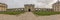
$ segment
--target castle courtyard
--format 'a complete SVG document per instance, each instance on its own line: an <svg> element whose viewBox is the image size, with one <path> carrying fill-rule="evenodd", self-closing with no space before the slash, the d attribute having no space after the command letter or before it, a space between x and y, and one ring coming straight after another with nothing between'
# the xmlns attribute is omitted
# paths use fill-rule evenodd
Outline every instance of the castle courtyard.
<svg viewBox="0 0 60 20"><path fill-rule="evenodd" d="M13 1L9 0L7 1L7 0L6 1L5 0L2 0L2 1L0 0L1 2L4 2L4 3L0 3L0 20L60 20L60 1L58 0L58 1L56 1L55 3L51 4L49 3L49 1L46 2L42 0L44 2L40 2L39 1L37 2L37 0L36 1L37 6L35 5L35 0L31 1L31 0L27 0L27 1L24 0L12 0ZM26 1L28 4L25 4ZM29 4L30 3L32 2L32 4ZM35 8L35 6L37 7ZM22 7L24 7L23 9ZM43 7L42 9L41 7ZM23 3L24 3L24 6ZM8 9L9 6L9 9ZM52 6L50 7L50 6ZM11 2L10 1L11 1ZM21 2L20 1L21 1ZM52 2L52 1L51 1ZM11 3L12 2L12 3ZM38 2L39 2L39 3ZM5 4L6 3L6 4ZM34 3L34 4L33 4ZM40 3L41 3L41 4ZM20 5L21 4L21 5ZM23 5L23 6L22 6ZM40 7L40 8L39 8ZM46 8L45 8L46 7ZM49 7L49 8L48 8ZM52 8L51 8L52 7Z"/></svg>
<svg viewBox="0 0 60 20"><path fill-rule="evenodd" d="M60 20L60 15L56 15L46 16L37 16L35 15L31 12L25 12L25 13L17 16L15 15L10 15L0 14L0 20Z"/></svg>

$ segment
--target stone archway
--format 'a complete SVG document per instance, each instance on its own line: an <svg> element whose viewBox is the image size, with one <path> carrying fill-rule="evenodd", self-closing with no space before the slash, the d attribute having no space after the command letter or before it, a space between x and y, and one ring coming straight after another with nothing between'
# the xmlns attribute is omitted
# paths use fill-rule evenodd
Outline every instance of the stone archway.
<svg viewBox="0 0 60 20"><path fill-rule="evenodd" d="M32 9L28 9L29 13L31 10Z"/></svg>
<svg viewBox="0 0 60 20"><path fill-rule="evenodd" d="M26 4L23 6L25 6L24 10L28 12L34 11L34 5L32 4Z"/></svg>

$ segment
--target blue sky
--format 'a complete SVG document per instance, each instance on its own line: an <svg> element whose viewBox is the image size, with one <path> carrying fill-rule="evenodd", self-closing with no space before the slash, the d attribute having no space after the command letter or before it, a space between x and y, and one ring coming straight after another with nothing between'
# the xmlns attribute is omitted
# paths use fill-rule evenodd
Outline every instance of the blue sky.
<svg viewBox="0 0 60 20"><path fill-rule="evenodd" d="M54 3L58 0L0 0L1 3L6 3L8 6L8 8L24 8L24 4L35 4L35 8L51 8L53 3Z"/></svg>

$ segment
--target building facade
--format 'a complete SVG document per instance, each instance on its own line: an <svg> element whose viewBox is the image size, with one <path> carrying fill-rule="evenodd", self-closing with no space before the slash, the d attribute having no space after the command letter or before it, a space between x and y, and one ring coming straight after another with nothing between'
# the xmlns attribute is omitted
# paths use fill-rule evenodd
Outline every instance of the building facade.
<svg viewBox="0 0 60 20"><path fill-rule="evenodd" d="M23 11L28 12L39 11L51 11L53 9L45 8L35 8L35 5L33 4L24 4L24 8L16 8L6 10L8 11Z"/></svg>
<svg viewBox="0 0 60 20"><path fill-rule="evenodd" d="M33 4L25 4L24 7L25 7L24 10L27 11L35 11L35 7L34 9L35 5Z"/></svg>
<svg viewBox="0 0 60 20"><path fill-rule="evenodd" d="M7 4L3 3L0 3L0 11L6 11L7 9Z"/></svg>
<svg viewBox="0 0 60 20"><path fill-rule="evenodd" d="M58 1L52 5L53 10L59 12L60 10L60 1Z"/></svg>

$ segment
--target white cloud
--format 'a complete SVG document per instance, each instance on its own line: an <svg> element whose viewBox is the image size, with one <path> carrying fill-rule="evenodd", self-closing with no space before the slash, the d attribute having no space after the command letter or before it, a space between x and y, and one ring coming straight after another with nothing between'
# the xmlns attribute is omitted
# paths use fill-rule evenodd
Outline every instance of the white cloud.
<svg viewBox="0 0 60 20"><path fill-rule="evenodd" d="M47 8L51 7L51 4L57 1L55 0L0 0L0 2L8 4L8 8L24 8L24 4L35 4L36 6L34 7L47 7Z"/></svg>

